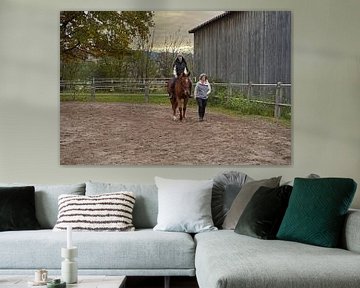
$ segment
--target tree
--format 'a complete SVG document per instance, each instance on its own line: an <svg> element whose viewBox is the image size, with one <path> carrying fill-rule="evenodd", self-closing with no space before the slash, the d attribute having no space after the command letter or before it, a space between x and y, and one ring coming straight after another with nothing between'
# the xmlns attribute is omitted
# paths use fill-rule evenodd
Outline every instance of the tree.
<svg viewBox="0 0 360 288"><path fill-rule="evenodd" d="M85 60L90 57L97 58L105 56L109 56L126 55L131 53L132 45L140 39L144 40L148 39L150 32L150 27L154 26L152 11L62 11L60 14L60 53L62 62L70 62L78 60Z"/></svg>
<svg viewBox="0 0 360 288"><path fill-rule="evenodd" d="M150 68L152 66L153 62L151 58L151 56L153 52L154 38L155 34L155 29L153 29L148 39L140 39L137 43L137 50L134 58L134 62L136 62L138 73L137 72L137 77L142 78L148 78L151 74L151 76L155 76L153 72Z"/></svg>

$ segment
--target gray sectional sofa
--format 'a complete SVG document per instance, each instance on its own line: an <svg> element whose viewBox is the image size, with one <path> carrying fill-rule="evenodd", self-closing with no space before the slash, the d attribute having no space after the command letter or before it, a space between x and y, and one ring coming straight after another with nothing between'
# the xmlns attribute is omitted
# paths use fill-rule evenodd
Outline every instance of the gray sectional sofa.
<svg viewBox="0 0 360 288"><path fill-rule="evenodd" d="M293 242L277 240L263 240L237 234L230 230L222 230L199 233L195 235L179 232L170 232L152 231L157 221L157 189L155 185L104 183L89 182L85 184L73 185L35 185L35 200L37 217L42 227L40 230L0 232L0 275L17 274L31 274L35 269L46 268L51 276L60 273L61 258L60 249L66 246L66 232L57 232L50 229L55 225L57 214L57 197L61 194L93 195L98 193L122 191L133 191L137 197L133 213L133 220L136 230L131 232L73 232L73 244L78 247L78 258L79 274L95 274L141 276L166 276L165 286L169 285L168 276L196 276L200 288L265 287L296 287L360 287L360 211L353 210L348 213L343 234L343 248L326 248Z"/></svg>

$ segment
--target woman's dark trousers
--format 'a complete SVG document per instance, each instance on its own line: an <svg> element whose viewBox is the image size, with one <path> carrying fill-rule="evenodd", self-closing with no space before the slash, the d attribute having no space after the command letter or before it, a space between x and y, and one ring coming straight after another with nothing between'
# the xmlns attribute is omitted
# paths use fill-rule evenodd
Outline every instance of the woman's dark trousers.
<svg viewBox="0 0 360 288"><path fill-rule="evenodd" d="M197 100L198 106L198 110L199 120L203 120L205 113L205 111L207 103L207 99L196 98Z"/></svg>

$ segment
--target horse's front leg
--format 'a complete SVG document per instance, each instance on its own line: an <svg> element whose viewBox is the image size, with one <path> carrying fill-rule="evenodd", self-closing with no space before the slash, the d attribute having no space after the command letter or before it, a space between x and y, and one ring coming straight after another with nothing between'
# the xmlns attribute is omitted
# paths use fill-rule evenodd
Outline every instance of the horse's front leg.
<svg viewBox="0 0 360 288"><path fill-rule="evenodd" d="M186 115L186 109L188 100L189 99L185 98L183 104L183 118L185 119L186 118L185 113Z"/></svg>
<svg viewBox="0 0 360 288"><path fill-rule="evenodd" d="M176 101L175 103L175 98L172 103L173 114L173 118L174 122L177 118L176 117L176 113L177 107L178 106Z"/></svg>
<svg viewBox="0 0 360 288"><path fill-rule="evenodd" d="M173 119L175 122L177 118L176 117L176 108L178 107L174 106L173 109Z"/></svg>
<svg viewBox="0 0 360 288"><path fill-rule="evenodd" d="M186 113L186 108L184 107L183 106L182 112L183 116L182 114L184 121L186 117L185 115Z"/></svg>
<svg viewBox="0 0 360 288"><path fill-rule="evenodd" d="M179 108L180 119L179 117L180 121L184 120L183 119L183 109L180 105Z"/></svg>

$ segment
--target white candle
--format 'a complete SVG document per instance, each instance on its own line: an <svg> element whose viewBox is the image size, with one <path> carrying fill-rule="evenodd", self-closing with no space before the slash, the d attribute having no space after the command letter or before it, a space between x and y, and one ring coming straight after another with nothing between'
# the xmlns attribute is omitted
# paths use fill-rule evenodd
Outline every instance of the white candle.
<svg viewBox="0 0 360 288"><path fill-rule="evenodd" d="M72 248L72 226L68 225L70 226L67 226L67 247L68 249Z"/></svg>

